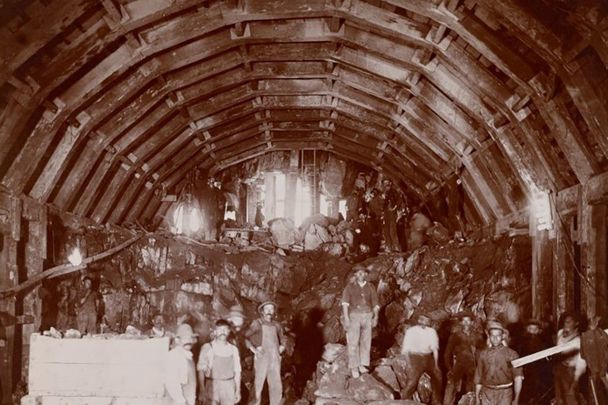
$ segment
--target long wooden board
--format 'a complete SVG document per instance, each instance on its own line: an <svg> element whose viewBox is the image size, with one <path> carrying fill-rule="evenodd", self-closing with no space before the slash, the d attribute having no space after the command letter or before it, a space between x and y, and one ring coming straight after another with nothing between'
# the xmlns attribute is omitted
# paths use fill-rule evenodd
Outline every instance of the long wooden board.
<svg viewBox="0 0 608 405"><path fill-rule="evenodd" d="M549 348L517 359L512 361L512 366L515 368L520 367L525 365L548 357L557 354L574 349L580 349L580 341L575 341L573 342L569 342L565 344L559 345L554 346ZM608 328L604 331L608 334Z"/></svg>

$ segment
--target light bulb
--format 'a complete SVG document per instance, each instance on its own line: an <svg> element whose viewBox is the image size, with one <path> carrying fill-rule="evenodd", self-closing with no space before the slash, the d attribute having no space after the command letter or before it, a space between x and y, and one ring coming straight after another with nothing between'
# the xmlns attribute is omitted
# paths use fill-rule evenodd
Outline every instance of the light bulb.
<svg viewBox="0 0 608 405"><path fill-rule="evenodd" d="M83 258L81 253L78 247L77 247L72 250L72 251L68 257L68 260L72 265L77 266L81 264L83 260Z"/></svg>

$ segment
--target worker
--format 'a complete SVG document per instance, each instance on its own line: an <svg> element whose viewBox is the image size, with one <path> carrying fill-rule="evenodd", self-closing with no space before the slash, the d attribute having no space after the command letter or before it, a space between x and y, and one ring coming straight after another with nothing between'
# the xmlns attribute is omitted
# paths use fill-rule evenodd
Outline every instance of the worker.
<svg viewBox="0 0 608 405"><path fill-rule="evenodd" d="M433 404L441 404L441 392L442 380L441 373L438 362L439 339L436 331L431 325L431 317L427 314L421 312L415 317L417 324L408 328L405 332L401 347L401 353L406 359L409 366L407 383L403 391L403 398L408 399L413 399L412 397L417 388L420 377L426 372L431 377L432 401Z"/></svg>
<svg viewBox="0 0 608 405"><path fill-rule="evenodd" d="M261 402L261 395L265 383L268 382L269 398L270 405L279 405L282 400L281 359L281 354L285 351L283 330L281 325L274 320L277 306L275 302L271 301L265 301L257 308L261 316L252 322L245 334L247 347L254 355L254 368L255 372L254 383L255 395L254 404L259 405Z"/></svg>
<svg viewBox="0 0 608 405"><path fill-rule="evenodd" d="M444 355L444 363L448 374L448 381L445 392L443 405L453 405L459 392L459 387L463 386L465 393L473 392L475 388L474 382L474 378L476 363L476 357L483 344L482 337L474 330L474 314L469 311L462 311L455 316L460 320L458 326L450 335Z"/></svg>
<svg viewBox="0 0 608 405"><path fill-rule="evenodd" d="M547 369L548 362L545 360L533 362L524 366L523 370L525 377L525 383L522 389L521 398L523 403L538 403L543 395L545 395L549 387L545 382L550 375L551 371ZM542 322L537 319L528 319L525 323L525 331L519 346L518 353L522 356L526 356L537 352L546 349L547 345L542 336Z"/></svg>
<svg viewBox="0 0 608 405"><path fill-rule="evenodd" d="M343 312L343 322L346 333L348 357L348 363L353 378L359 378L361 373L369 372L372 329L377 326L379 310L380 308L376 289L367 281L368 269L360 264L353 267L354 273L354 281L347 284L343 291L341 303Z"/></svg>
<svg viewBox="0 0 608 405"><path fill-rule="evenodd" d="M236 346L239 352L241 363L241 403L247 404L249 399L249 389L253 381L253 373L252 366L253 362L252 357L252 353L247 349L246 340L244 333L245 319L246 319L241 305L237 304L230 308L227 319L231 326L231 332L229 336L229 342Z"/></svg>
<svg viewBox="0 0 608 405"><path fill-rule="evenodd" d="M388 179L384 179L383 182L385 199L384 197L383 217L385 249L386 252L397 252L401 250L400 243L398 238L397 227L398 216L399 196L396 190L392 186L392 182Z"/></svg>
<svg viewBox="0 0 608 405"><path fill-rule="evenodd" d="M82 281L83 289L77 303L77 327L81 334L92 334L97 333L98 295L93 290L93 281L89 276L85 276Z"/></svg>
<svg viewBox="0 0 608 405"><path fill-rule="evenodd" d="M595 316L590 319L589 329L581 335L581 356L586 362L590 376L591 389L595 404L603 404L608 403L608 335L603 329L599 328L600 316Z"/></svg>
<svg viewBox="0 0 608 405"><path fill-rule="evenodd" d="M240 401L241 373L241 365L239 352L237 347L228 341L228 337L230 333L230 324L227 320L221 319L216 322L212 335L213 341L202 346L197 367L199 380L199 387L204 387L204 392L207 404L214 405L234 405Z"/></svg>
<svg viewBox="0 0 608 405"><path fill-rule="evenodd" d="M554 366L554 384L556 405L576 405L583 402L579 389L578 383L581 376L585 373L586 367L586 363L581 356L580 351L580 337L577 318L572 314L567 313L562 315L563 323L563 328L557 332L556 344L559 345L569 343L573 345L574 349L563 352L555 359L556 363Z"/></svg>
<svg viewBox="0 0 608 405"><path fill-rule="evenodd" d="M195 335L190 325L184 323L178 326L174 340L174 347L168 352L165 368L165 387L167 395L165 397L165 405L195 405L196 397L196 386L197 382L195 366L193 360L192 347L196 340L197 335Z"/></svg>
<svg viewBox="0 0 608 405"><path fill-rule="evenodd" d="M517 368L513 368L511 362L519 357L517 352L505 345L505 329L501 323L496 321L489 321L486 328L489 342L489 347L481 351L477 363L475 371L476 399L476 405L502 405L511 404L515 405L518 403L522 387L523 375L523 371L521 367Z"/></svg>
<svg viewBox="0 0 608 405"><path fill-rule="evenodd" d="M165 321L163 313L157 312L153 314L152 323L152 328L145 332L145 336L152 338L156 338L167 337L171 335L166 329L164 325Z"/></svg>

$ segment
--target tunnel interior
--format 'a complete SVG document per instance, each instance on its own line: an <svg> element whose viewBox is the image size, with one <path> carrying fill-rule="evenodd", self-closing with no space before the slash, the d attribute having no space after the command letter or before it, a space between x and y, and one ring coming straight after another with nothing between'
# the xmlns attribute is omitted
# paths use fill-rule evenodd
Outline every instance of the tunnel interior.
<svg viewBox="0 0 608 405"><path fill-rule="evenodd" d="M324 345L346 342L340 319L340 294L355 264L367 266L381 302L380 325L374 333L373 359L392 358L405 324L423 310L434 314L444 345L456 312L471 309L481 322L498 317L517 335L527 317L543 319L546 334L557 329L561 313L569 311L588 319L598 316L608 320L608 5L601 0L124 0L7 0L0 2L0 351L3 363L2 404L26 393L31 335L55 327L88 275L100 297L97 323L108 333L123 333L128 326L144 331L159 310L173 326L187 321L206 340L216 319L226 317L234 305L242 306L249 322L257 316L256 306L269 298L278 302L278 315L292 337L284 370L286 397L313 400ZM76 322L72 308L64 322Z"/></svg>

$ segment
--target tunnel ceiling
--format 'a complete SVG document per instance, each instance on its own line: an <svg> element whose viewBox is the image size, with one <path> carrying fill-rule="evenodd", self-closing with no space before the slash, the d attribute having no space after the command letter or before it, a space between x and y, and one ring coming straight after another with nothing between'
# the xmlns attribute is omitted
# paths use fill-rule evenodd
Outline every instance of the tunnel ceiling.
<svg viewBox="0 0 608 405"><path fill-rule="evenodd" d="M99 222L125 223L152 218L162 207L163 194L177 191L188 173L198 167L215 172L275 150L307 148L326 150L382 171L423 199L453 176L458 176L476 214L487 224L522 208L534 186L557 191L582 182L607 169L608 145L608 6L601 0L585 1L545 0L224 0L42 0L1 2L1 57L0 174L2 187Z"/></svg>

